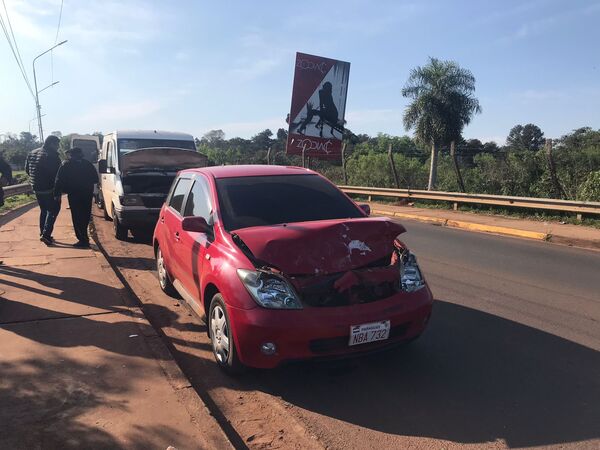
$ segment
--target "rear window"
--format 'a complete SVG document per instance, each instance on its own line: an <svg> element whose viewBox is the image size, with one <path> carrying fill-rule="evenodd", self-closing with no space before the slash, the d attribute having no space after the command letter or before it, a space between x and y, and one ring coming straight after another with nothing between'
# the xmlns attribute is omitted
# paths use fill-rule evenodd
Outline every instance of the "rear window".
<svg viewBox="0 0 600 450"><path fill-rule="evenodd" d="M333 185L317 175L285 175L283 176L246 177L217 179L216 184L222 218L226 231L255 226L320 220L364 217L351 201Z"/></svg>

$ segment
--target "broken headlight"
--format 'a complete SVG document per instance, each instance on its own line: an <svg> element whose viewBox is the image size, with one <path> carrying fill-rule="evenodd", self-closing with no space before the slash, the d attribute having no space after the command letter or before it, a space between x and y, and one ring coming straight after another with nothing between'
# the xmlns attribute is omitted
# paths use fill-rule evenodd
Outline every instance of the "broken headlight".
<svg viewBox="0 0 600 450"><path fill-rule="evenodd" d="M261 271L255 271L243 269L238 269L237 272L242 282L255 301L262 307L273 309L302 309L302 305L297 295L291 285L284 279L276 275Z"/></svg>
<svg viewBox="0 0 600 450"><path fill-rule="evenodd" d="M425 283L417 263L415 255L409 251L404 251L400 260L400 272L401 276L400 281L402 290L406 292L413 292L423 287Z"/></svg>

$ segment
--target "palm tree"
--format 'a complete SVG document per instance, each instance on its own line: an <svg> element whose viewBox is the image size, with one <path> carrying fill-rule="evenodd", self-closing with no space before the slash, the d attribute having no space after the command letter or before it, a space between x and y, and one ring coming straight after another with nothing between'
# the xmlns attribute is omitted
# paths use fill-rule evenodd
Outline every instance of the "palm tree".
<svg viewBox="0 0 600 450"><path fill-rule="evenodd" d="M429 58L428 64L414 68L411 72L406 84L402 90L402 96L413 99L405 111L403 119L406 130L414 128L416 137L423 142L431 145L431 161L428 190L434 189L436 183L438 150L440 145L459 140L464 126L468 124L475 113L481 113L481 108L478 101L473 95L475 88L475 78L469 70L461 68L455 61L442 61L435 58Z"/></svg>

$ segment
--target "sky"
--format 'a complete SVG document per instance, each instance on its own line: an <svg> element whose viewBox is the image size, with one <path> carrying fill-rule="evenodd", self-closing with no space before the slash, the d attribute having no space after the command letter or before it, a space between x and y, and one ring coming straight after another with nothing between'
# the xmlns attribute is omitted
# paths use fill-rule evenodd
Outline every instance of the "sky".
<svg viewBox="0 0 600 450"><path fill-rule="evenodd" d="M249 137L265 129L286 128L285 118L290 108L295 52L314 54L351 62L346 114L347 126L355 133L406 135L401 119L408 100L400 94L412 68L426 63L429 57L455 61L473 73L482 110L464 130L464 137L503 144L511 126L534 122L550 137L558 137L582 126L600 127L600 0L411 1L363 0L286 2L278 1L237 1L64 0L61 27L57 30L61 0L4 0L25 68L33 86L32 59L61 40L69 41L35 62L39 90L57 80L59 84L40 93L45 134L56 129L66 133L108 132L117 129L157 129L188 132L199 138L210 129L222 129L227 137ZM0 133L36 130L35 105L4 36L0 33ZM8 16L1 5L5 24Z"/></svg>

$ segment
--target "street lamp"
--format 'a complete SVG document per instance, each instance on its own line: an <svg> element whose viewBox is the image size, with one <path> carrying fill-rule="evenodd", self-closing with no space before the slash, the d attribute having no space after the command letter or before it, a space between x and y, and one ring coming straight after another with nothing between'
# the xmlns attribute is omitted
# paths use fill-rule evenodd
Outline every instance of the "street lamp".
<svg viewBox="0 0 600 450"><path fill-rule="evenodd" d="M43 144L44 139L43 135L43 131L41 119L41 111L39 101L39 93L48 88L58 83L58 82L52 84L44 88L40 91L38 91L37 86L37 82L35 68L35 63L37 59L61 45L65 44L68 40L65 40L55 45L49 49L38 55L33 61L33 68L34 82L36 94L36 105L38 124L40 140Z"/></svg>

